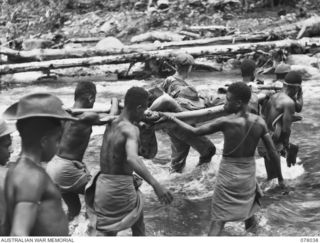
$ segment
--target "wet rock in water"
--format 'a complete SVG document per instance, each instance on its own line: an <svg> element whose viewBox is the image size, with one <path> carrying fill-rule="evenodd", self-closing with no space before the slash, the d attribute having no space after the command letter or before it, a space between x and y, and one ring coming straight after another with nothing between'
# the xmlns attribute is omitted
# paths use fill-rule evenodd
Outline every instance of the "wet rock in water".
<svg viewBox="0 0 320 243"><path fill-rule="evenodd" d="M22 46L23 50L41 49L49 48L53 46L55 44L52 40L42 39L25 39L27 40L23 40Z"/></svg>
<svg viewBox="0 0 320 243"><path fill-rule="evenodd" d="M26 72L16 73L12 75L11 79L13 82L20 83L27 83L36 81L39 78L45 75L41 72L33 71L35 72Z"/></svg>
<svg viewBox="0 0 320 243"><path fill-rule="evenodd" d="M104 49L116 48L120 48L124 47L124 45L121 41L114 37L107 37L101 40L96 44L96 48L99 49L103 50Z"/></svg>

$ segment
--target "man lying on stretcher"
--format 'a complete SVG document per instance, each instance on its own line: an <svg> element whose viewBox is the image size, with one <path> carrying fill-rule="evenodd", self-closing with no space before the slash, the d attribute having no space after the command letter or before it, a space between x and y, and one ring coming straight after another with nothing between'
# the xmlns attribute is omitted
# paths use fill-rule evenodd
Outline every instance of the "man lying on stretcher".
<svg viewBox="0 0 320 243"><path fill-rule="evenodd" d="M182 53L177 55L174 61L175 62L176 72L173 76L168 77L160 86L161 92L158 88L158 94L164 93L154 100L150 107L150 110L156 111L179 112L189 110L196 110L217 105L224 103L224 99L220 99L219 97L202 97L194 87L189 84L186 80L191 70L194 63L192 55ZM200 153L199 165L205 163L209 163L216 150L214 145L205 136L193 137L189 137L178 128L167 129L172 143L171 168L171 172L176 172L181 173L185 165L188 153L191 146Z"/></svg>

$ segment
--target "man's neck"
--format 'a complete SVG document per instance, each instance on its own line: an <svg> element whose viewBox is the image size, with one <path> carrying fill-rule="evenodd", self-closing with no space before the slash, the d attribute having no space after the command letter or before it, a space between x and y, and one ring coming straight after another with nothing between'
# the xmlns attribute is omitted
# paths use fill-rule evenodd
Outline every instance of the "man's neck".
<svg viewBox="0 0 320 243"><path fill-rule="evenodd" d="M20 155L20 159L24 159L29 160L36 164L41 164L41 153L40 149L32 148L24 148L23 146L22 151L22 153Z"/></svg>
<svg viewBox="0 0 320 243"><path fill-rule="evenodd" d="M132 114L125 108L124 108L119 117L122 120L126 120L133 124L134 124L138 123Z"/></svg>
<svg viewBox="0 0 320 243"><path fill-rule="evenodd" d="M293 96L291 95L290 94L289 90L286 88L282 88L282 92L286 94L286 95L292 99L294 99L294 94Z"/></svg>
<svg viewBox="0 0 320 243"><path fill-rule="evenodd" d="M248 105L246 105L242 107L236 114L239 116L243 117L247 117L249 113L248 110Z"/></svg>
<svg viewBox="0 0 320 243"><path fill-rule="evenodd" d="M91 107L87 107L85 103L86 102L84 102L80 100L76 100L73 106L73 108L93 108Z"/></svg>
<svg viewBox="0 0 320 243"><path fill-rule="evenodd" d="M185 80L187 77L187 75L186 74L182 74L182 73L177 72L174 74L174 78L175 77L179 79Z"/></svg>

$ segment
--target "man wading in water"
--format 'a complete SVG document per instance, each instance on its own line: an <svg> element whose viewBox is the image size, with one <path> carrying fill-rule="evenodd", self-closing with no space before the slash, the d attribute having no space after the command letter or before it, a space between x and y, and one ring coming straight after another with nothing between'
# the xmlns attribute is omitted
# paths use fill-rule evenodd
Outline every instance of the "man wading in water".
<svg viewBox="0 0 320 243"><path fill-rule="evenodd" d="M62 208L61 197L60 193L46 172L41 166L41 162L49 162L56 153L62 132L61 120L76 120L69 116L62 108L62 102L56 97L52 95L43 93L39 93L23 97L19 102L14 104L7 109L4 114L7 119L17 119L17 128L21 138L22 150L17 163L9 168L5 183L5 200L7 208L6 223L6 235L17 236L68 236L68 223L67 218Z"/></svg>
<svg viewBox="0 0 320 243"><path fill-rule="evenodd" d="M76 116L81 122L68 121L63 124L63 133L57 154L47 166L47 172L60 190L63 198L68 207L68 218L71 220L80 213L81 207L79 196L79 194L84 194L85 187L90 179L91 177L86 165L83 161L83 157L88 145L93 125L104 125L106 122L101 121L98 114L94 112L85 112ZM95 83L84 81L78 83L74 95L75 102L72 108L92 108L94 104L96 96L96 88Z"/></svg>
<svg viewBox="0 0 320 243"><path fill-rule="evenodd" d="M244 82L237 82L230 85L227 91L225 109L230 115L216 119L205 125L195 128L173 117L161 114L181 127L185 132L194 136L205 135L222 131L224 135L224 142L223 157L219 168L213 196L211 212L212 218L209 234L211 236L216 236L220 234L226 222L233 221L245 221L245 229L252 231L256 230L257 222L254 215L258 210L260 206L259 197L261 197L260 189L256 180L256 166L254 158L254 154L259 140L262 139L272 160L277 168L279 177L281 174L280 161L264 120L260 117L254 114L248 112L248 105L251 95L251 90Z"/></svg>
<svg viewBox="0 0 320 243"><path fill-rule="evenodd" d="M132 87L127 92L125 96L125 106L119 117L113 121L109 127L107 127L103 138L100 161L101 173L92 179L92 185L86 189L86 201L90 209L94 211L96 215L96 228L98 235L115 236L118 232L131 227L133 236L141 236L145 235L145 231L143 215L143 202L142 193L134 187L133 172L137 173L141 177L152 186L161 203L169 204L173 199L171 193L161 185L149 172L143 161L138 155L139 146L140 144L138 123L143 119L146 108L147 110L148 92L142 88L136 87ZM91 190L95 191L94 195L94 199L89 199Z"/></svg>
<svg viewBox="0 0 320 243"><path fill-rule="evenodd" d="M291 127L295 111L297 112L301 112L303 105L302 89L301 87L302 79L300 74L294 71L290 71L284 78L283 87L282 91L272 95L264 107L262 115L266 122L269 130L272 135L273 140L279 153L286 154L287 165L290 167L296 163L296 158L298 151L298 146L288 142L289 140L291 132ZM264 157L268 174L269 175L275 175L273 168L269 168L271 158L267 156L264 146L259 146L259 154ZM268 179L272 179L276 177L275 176L268 178Z"/></svg>

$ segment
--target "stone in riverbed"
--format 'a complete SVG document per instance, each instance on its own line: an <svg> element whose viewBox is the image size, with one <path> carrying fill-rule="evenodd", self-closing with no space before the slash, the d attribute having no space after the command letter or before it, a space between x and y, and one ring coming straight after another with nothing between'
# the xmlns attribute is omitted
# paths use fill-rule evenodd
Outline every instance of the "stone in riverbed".
<svg viewBox="0 0 320 243"><path fill-rule="evenodd" d="M124 47L124 45L121 41L114 37L107 37L101 40L96 44L96 48L101 50L113 48L120 48Z"/></svg>

